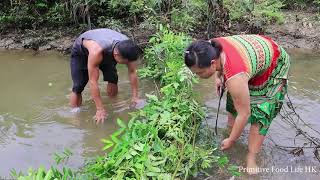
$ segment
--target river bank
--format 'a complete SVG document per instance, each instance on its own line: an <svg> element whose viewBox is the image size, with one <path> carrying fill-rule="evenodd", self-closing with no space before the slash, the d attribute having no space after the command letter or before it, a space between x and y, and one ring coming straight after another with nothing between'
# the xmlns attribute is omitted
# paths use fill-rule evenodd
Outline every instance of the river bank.
<svg viewBox="0 0 320 180"><path fill-rule="evenodd" d="M281 45L286 48L303 48L307 49L320 50L320 25L319 16L314 13L308 12L289 11L284 13L285 21L283 24L274 24L262 27L264 30L264 34L272 37ZM65 53L69 53L74 40L81 32L85 31L85 29L77 29L70 27L64 27L66 28L48 29L10 31L0 34L0 49L16 50L31 49L38 51L55 50ZM149 38L153 33L152 31L144 29L140 29L132 33L125 30L122 32L126 34L130 37L135 39L138 43L143 44L147 42ZM227 35L236 34L251 33L253 32L244 32L239 29L236 29L231 32L221 32L222 34ZM201 38L205 38L206 36L200 34L206 34L206 32L199 32Z"/></svg>

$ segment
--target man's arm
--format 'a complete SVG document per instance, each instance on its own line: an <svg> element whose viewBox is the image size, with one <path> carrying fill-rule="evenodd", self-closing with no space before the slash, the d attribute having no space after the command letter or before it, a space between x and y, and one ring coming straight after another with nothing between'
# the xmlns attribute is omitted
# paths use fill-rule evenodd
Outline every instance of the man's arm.
<svg viewBox="0 0 320 180"><path fill-rule="evenodd" d="M229 148L232 144L235 141L239 138L243 130L247 123L251 113L250 106L250 97L248 85L248 78L245 74L241 74L234 77L228 81L226 83L228 90L232 97L235 108L237 112L237 116L229 138L227 138L231 143L231 144L228 148L226 144L225 149Z"/></svg>
<svg viewBox="0 0 320 180"><path fill-rule="evenodd" d="M99 45L95 42L91 40L85 40L84 39L83 44L87 49L89 51L88 60L88 64L89 82L91 95L95 103L97 111L103 109L104 111L104 106L103 106L98 85L99 73L99 65L102 61L103 57L103 50L100 45Z"/></svg>
<svg viewBox="0 0 320 180"><path fill-rule="evenodd" d="M138 103L136 102L138 99L138 80L136 71L137 67L136 62L131 62L127 64L128 68L128 73L131 85L132 93L132 100L134 103Z"/></svg>

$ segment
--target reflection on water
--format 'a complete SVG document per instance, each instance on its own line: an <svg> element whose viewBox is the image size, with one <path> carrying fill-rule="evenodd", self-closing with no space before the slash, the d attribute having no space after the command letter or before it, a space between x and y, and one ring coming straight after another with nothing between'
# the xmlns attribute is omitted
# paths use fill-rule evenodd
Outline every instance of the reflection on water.
<svg viewBox="0 0 320 180"><path fill-rule="evenodd" d="M319 179L320 171L320 164L314 156L313 149L305 149L304 156L295 157L287 152L275 147L271 139L281 146L302 146L303 144L300 137L295 138L296 132L295 128L291 127L278 116L273 122L268 134L261 153L258 159L259 164L264 170L269 169L269 173L264 172L254 177L249 177L245 175L237 179L278 179L276 180L291 179L297 180L304 179ZM299 115L314 129L320 131L320 121L318 121L318 112L320 112L320 79L320 54L315 55L301 51L291 50L290 52L292 60L292 64L290 72L289 90L289 95ZM214 127L218 103L218 99L215 94L214 80L210 79L208 80L201 80L201 84L197 88L198 91L209 110L208 115L209 123ZM245 159L247 151L247 139L249 126L247 126L245 131L232 149L226 153L230 155L232 163L245 167ZM225 108L225 97L222 99L218 126L221 128L225 128L227 124L227 116ZM316 135L320 139L319 135L309 130L300 123L300 128L307 130L312 135ZM313 167L316 169L317 173L308 171ZM220 135L224 130L220 129ZM220 179L226 179L223 175ZM215 176L213 179L219 179ZM221 141L223 137L219 137ZM210 173L215 174L215 172Z"/></svg>
<svg viewBox="0 0 320 180"><path fill-rule="evenodd" d="M0 52L0 82L1 86L0 101L0 177L9 177L9 173L12 168L26 172L28 167L38 168L41 164L48 168L55 163L52 156L56 152L62 152L65 148L69 148L74 154L66 164L72 167L78 167L83 164L85 158L104 154L101 150L103 146L100 140L110 135L117 128L116 119L120 118L124 120L128 120L128 112L133 111L130 107L131 97L130 85L127 76L127 71L125 66L118 65L119 77L119 92L118 96L111 98L107 97L105 91L106 83L101 81L100 84L102 99L109 113L108 119L101 125L96 125L93 120L95 113L95 106L93 102L90 98L88 87L85 89L83 97L84 105L79 113L72 113L68 105L72 82L70 77L69 66L69 57L52 52L37 54L27 51L22 52L10 51ZM142 80L139 86L139 95L143 98L145 92L153 91L153 86Z"/></svg>

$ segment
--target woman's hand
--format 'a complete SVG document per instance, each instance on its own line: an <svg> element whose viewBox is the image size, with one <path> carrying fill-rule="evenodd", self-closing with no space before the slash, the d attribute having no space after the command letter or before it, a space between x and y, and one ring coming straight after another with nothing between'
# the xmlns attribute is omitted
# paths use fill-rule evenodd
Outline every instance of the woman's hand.
<svg viewBox="0 0 320 180"><path fill-rule="evenodd" d="M221 144L221 150L226 150L230 148L234 143L234 142L231 138L227 138L223 140Z"/></svg>
<svg viewBox="0 0 320 180"><path fill-rule="evenodd" d="M216 77L215 76L215 80L216 92L217 96L220 96L223 86L222 80L220 78Z"/></svg>

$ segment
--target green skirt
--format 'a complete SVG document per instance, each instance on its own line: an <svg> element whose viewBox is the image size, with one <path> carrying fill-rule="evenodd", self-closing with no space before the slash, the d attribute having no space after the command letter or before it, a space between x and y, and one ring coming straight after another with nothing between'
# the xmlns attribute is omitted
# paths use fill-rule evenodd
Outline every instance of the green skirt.
<svg viewBox="0 0 320 180"><path fill-rule="evenodd" d="M251 116L249 117L248 122L252 124L258 124L259 126L259 134L265 136L270 126L272 121L277 115L280 111L284 100L285 95L287 92L287 84L286 84L284 85L283 85L280 91L276 92L274 96L272 97L263 97L251 96L250 99ZM227 101L226 108L228 112L230 112L235 118L237 115L237 113L234 107L232 99L230 94L228 92L227 94Z"/></svg>

